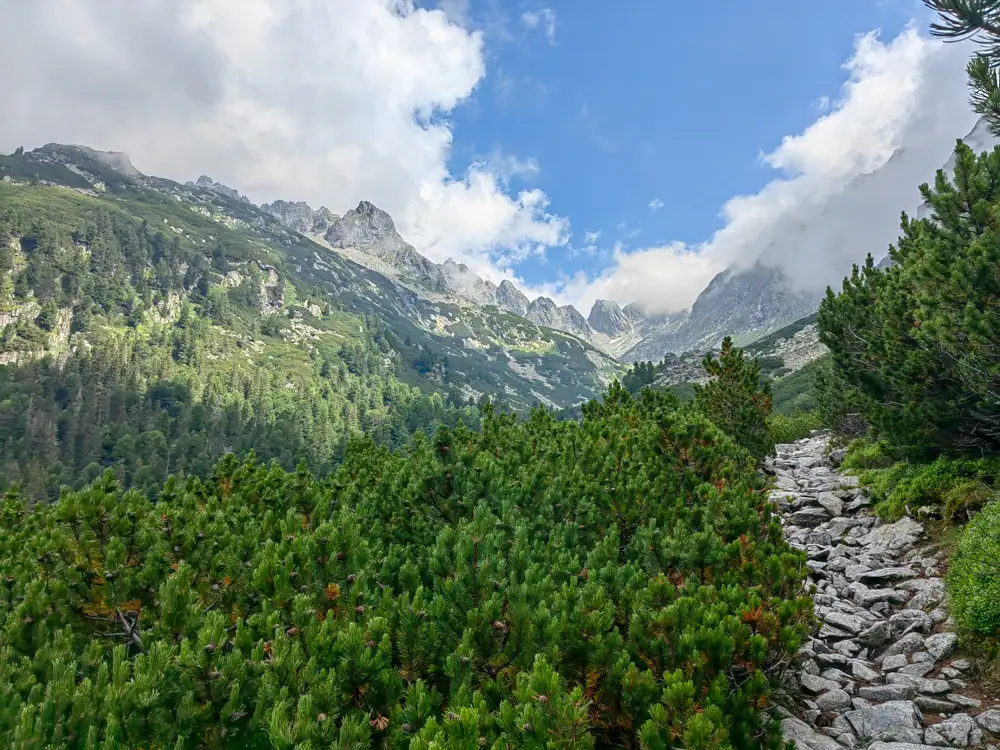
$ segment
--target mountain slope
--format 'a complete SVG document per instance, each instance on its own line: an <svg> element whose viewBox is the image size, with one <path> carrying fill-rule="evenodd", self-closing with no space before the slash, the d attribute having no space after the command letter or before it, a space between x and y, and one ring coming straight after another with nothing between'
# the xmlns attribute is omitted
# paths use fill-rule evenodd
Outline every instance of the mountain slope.
<svg viewBox="0 0 1000 750"><path fill-rule="evenodd" d="M341 217L327 214L329 219L327 227L316 216L327 209L313 211L307 204L279 201L261 207L288 227L307 235L340 252L359 264L376 271L401 283L412 291L435 300L461 305L470 302L480 307L492 305L544 327L567 332L601 350L608 351L608 337L594 331L580 312L571 305L558 306L546 296L530 300L510 280L505 280L498 286L478 276L467 267L449 258L443 264L436 264L422 255L401 237L388 213L365 201Z"/></svg>
<svg viewBox="0 0 1000 750"><path fill-rule="evenodd" d="M619 370L614 362L583 341L491 307L433 301L289 229L269 214L212 183L183 185L129 171L127 158L97 157L85 149L52 145L32 152L0 158L0 366L0 429L4 436L35 435L18 449L29 453L0 455L8 482L17 476L10 467L29 464L30 452L40 444L53 476L83 477L86 465L125 467L136 440L165 440L164 458L153 467L121 469L150 482L202 455L206 461L229 449L258 450L259 455L293 462L296 454L309 458L316 468L336 459L346 437L362 430L381 440L395 442L422 425L476 415L467 405L487 395L517 410L537 402L565 406L593 397ZM190 421L202 423L218 440L188 439ZM102 382L102 372L112 379L92 394L81 383ZM65 425L72 425L77 447L66 443ZM150 396L160 384L175 396ZM127 426L123 434L106 433L116 424ZM56 369L41 360L46 354L55 357Z"/></svg>
<svg viewBox="0 0 1000 750"><path fill-rule="evenodd" d="M732 335L738 344L747 344L815 311L829 284L836 288L853 263L862 263L869 252L884 266L890 261L884 254L899 233L899 211L904 208L919 217L927 215L928 207L916 205L918 184L933 181L933 153L927 143L907 149L897 149L880 169L858 175L799 223L761 248L757 261L750 268L729 268L713 278L688 312L668 317L666 321L646 320L638 323L639 340L620 357L627 362L656 361L669 352L677 353L716 346L725 335ZM995 147L1000 141L990 135L982 120L962 139L978 152ZM953 165L950 156L942 168L950 175ZM856 227L864 227L862 238Z"/></svg>
<svg viewBox="0 0 1000 750"><path fill-rule="evenodd" d="M692 350L702 351L715 346L727 335L732 335L736 344L744 344L778 329L815 311L819 303L820 295L794 291L781 269L759 265L742 272L729 269L715 276L688 311L641 322L638 327L643 338L621 356L625 362L654 361L667 353L681 353Z"/></svg>
<svg viewBox="0 0 1000 750"><path fill-rule="evenodd" d="M805 402L810 382L815 368L828 351L819 341L816 312L743 347L747 354L758 359L761 365L761 373L773 381L776 408L783 413L792 413ZM718 355L718 349L713 347L705 350L688 351L681 354L669 352L657 363L641 360L623 377L622 384L631 391L636 392L645 386L689 390L692 383L705 383L708 379L702 363L707 351Z"/></svg>

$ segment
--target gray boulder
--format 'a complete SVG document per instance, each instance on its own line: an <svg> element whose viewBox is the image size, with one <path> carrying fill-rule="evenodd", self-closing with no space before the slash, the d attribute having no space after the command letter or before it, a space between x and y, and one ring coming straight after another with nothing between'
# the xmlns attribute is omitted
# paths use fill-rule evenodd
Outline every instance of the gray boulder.
<svg viewBox="0 0 1000 750"><path fill-rule="evenodd" d="M882 553L894 555L913 547L923 533L923 525L909 517L905 517L894 523L883 525L873 530L860 539L860 543L867 548L870 553Z"/></svg>
<svg viewBox="0 0 1000 750"><path fill-rule="evenodd" d="M860 739L869 740L886 731L896 727L917 728L921 727L921 715L918 708L911 700L892 701L847 712L844 716Z"/></svg>
<svg viewBox="0 0 1000 750"><path fill-rule="evenodd" d="M797 750L844 750L843 746L831 738L821 734L812 729L808 724L797 718L786 718L781 722L782 730L785 739L794 741Z"/></svg>
<svg viewBox="0 0 1000 750"><path fill-rule="evenodd" d="M981 713L976 716L976 721L982 729L996 736L1000 737L1000 709L990 709Z"/></svg>

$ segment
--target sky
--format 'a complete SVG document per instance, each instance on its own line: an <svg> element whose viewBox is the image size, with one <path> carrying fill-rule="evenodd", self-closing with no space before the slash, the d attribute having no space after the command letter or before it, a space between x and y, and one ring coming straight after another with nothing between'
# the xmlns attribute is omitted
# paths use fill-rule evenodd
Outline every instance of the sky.
<svg viewBox="0 0 1000 750"><path fill-rule="evenodd" d="M435 262L453 257L494 282L510 277L529 292L576 304L586 314L595 298L639 303L651 313L685 309L718 271L762 261L784 266L797 286L823 284L869 252L880 258L895 235L900 210L917 206L917 184L929 180L976 121L966 103L964 65L972 49L928 38L929 15L918 0L722 0L680 4L642 0L147 0L0 0L0 27L19 29L4 40L7 59L31 61L0 80L0 153L56 141L126 152L140 171L183 181L207 174L258 201L301 200L342 213L366 199L390 212L404 238ZM843 189L881 166L899 149L898 164L853 193Z"/></svg>

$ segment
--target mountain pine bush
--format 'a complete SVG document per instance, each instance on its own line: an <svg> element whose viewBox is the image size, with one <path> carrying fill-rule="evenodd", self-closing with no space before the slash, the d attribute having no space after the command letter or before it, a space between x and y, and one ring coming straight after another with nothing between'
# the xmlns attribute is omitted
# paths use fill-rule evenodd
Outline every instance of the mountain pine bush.
<svg viewBox="0 0 1000 750"><path fill-rule="evenodd" d="M1000 302L1000 236L995 219L1000 201L1000 148L977 157L969 147L957 142L953 180L939 170L933 188L922 184L920 193L931 208L930 218L912 220L903 215L901 237L889 253L896 264L883 270L874 266L871 256L845 280L840 294L829 290L818 317L821 341L832 351L832 369L825 385L828 400L849 399L865 420L899 457L924 460L940 454L994 454L1000 450L1000 318L995 314Z"/></svg>
<svg viewBox="0 0 1000 750"><path fill-rule="evenodd" d="M950 608L960 626L968 632L1000 639L1000 542L1000 501L989 504L969 522L960 535L953 555L950 562L947 580Z"/></svg>
<svg viewBox="0 0 1000 750"><path fill-rule="evenodd" d="M760 461L772 450L774 444L770 439L768 426L771 413L771 387L769 381L761 378L759 361L746 355L744 351L734 346L731 337L727 336L722 343L718 359L710 353L704 357L703 365L711 380L704 384L695 384L694 405L738 444L748 450L754 458Z"/></svg>
<svg viewBox="0 0 1000 750"><path fill-rule="evenodd" d="M168 480L155 499L122 488L110 474L49 504L29 506L14 488L0 502L0 737L5 747L289 748L293 747L534 748L777 748L782 744L770 707L774 684L800 644L811 618L803 556L788 547L749 455L704 418L666 394L643 393L636 399L615 385L602 402L586 404L582 422L561 422L539 409L523 421L487 410L481 430L445 429L394 452L365 439L351 443L340 468L326 479L225 457L207 479Z"/></svg>

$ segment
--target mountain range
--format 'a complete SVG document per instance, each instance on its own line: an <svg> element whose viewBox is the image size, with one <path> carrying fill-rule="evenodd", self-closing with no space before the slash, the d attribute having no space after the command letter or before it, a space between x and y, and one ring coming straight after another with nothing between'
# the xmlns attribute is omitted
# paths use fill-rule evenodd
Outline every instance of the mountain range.
<svg viewBox="0 0 1000 750"><path fill-rule="evenodd" d="M544 295L531 299L509 279L497 285L450 258L441 263L432 262L401 236L390 214L366 200L339 216L328 208L283 200L257 206L236 190L203 175L184 184L141 174L126 154L96 151L87 147L50 144L33 151L0 158L0 176L8 183L70 188L102 200L125 200L132 207L164 199L269 246L269 262L278 275L309 285L321 284L360 315L375 315L405 340L448 357L453 371L478 372L460 387L473 398L498 388L520 405L539 402L561 407L589 397L622 370L620 363L663 360L666 355L699 354L716 346L726 334L745 346L815 312L826 284L834 284L870 251L878 257L895 237L898 219L881 217L872 228L872 241L841 262L823 257L823 248L840 239L824 227L828 220L861 211L877 196L885 204L886 186L914 169L912 154L900 149L880 168L854 179L810 222L764 248L752 264L728 268L714 277L687 311L649 315L638 305L598 299L586 317L572 305L559 305ZM964 139L979 152L998 143L981 121ZM791 279L800 278L815 260L812 284L805 288ZM921 206L915 215L924 215L929 208ZM560 372L568 359L576 364ZM175 232L187 231L168 222Z"/></svg>
<svg viewBox="0 0 1000 750"><path fill-rule="evenodd" d="M688 310L667 314L647 314L637 305L597 299L586 318L572 305L560 306L547 297L529 298L508 279L496 286L450 258L440 265L428 260L399 235L390 216L366 201L340 218L324 207L314 210L304 203L275 202L261 207L289 227L341 252L358 263L392 277L419 294L466 300L479 305L492 305L545 327L564 331L622 362L659 361L666 355L708 351L729 334L743 346L814 313L829 284L836 287L843 276L869 252L880 258L898 234L898 209L907 207L907 196L897 195L896 185L913 183L913 196L919 181L933 179L924 169L928 154L898 148L881 168L854 177L838 194L832 196L815 216L765 246L751 263L727 268L713 278ZM999 144L981 121L962 139L979 152ZM853 251L857 238L845 236L844 216L853 216L870 228L861 244ZM925 216L929 208L919 205L914 215ZM942 168L949 174L953 166L950 159Z"/></svg>
<svg viewBox="0 0 1000 750"><path fill-rule="evenodd" d="M479 306L493 306L547 328L563 331L624 362L661 359L666 353L710 348L728 332L765 334L814 311L817 302L813 297L783 290L780 269L761 266L744 272L728 271L718 275L699 297L690 311L672 315L645 315L637 304L623 306L611 300L597 300L586 318L573 305L557 305L551 298L540 296L531 301L513 282L504 279L498 286L474 274L467 266L449 258L441 265L428 260L400 236L389 214L365 200L340 217L325 207L313 209L304 203L277 201L260 207L287 227L301 233L364 266L386 276L427 299L471 302ZM234 191L222 188L227 196Z"/></svg>
<svg viewBox="0 0 1000 750"><path fill-rule="evenodd" d="M271 285L284 285L284 296L269 313L279 322L265 326L271 334L239 333L252 348L276 338L313 357L324 347L387 336L391 354L385 366L398 380L425 390L452 393L462 401L489 396L519 410L538 403L561 408L594 397L625 370L620 363L588 342L551 325L559 320L540 300L528 304L542 324L508 311L519 304L516 289L484 283L457 263L433 264L400 238L389 215L365 201L343 216L297 204L277 202L261 209L234 190L205 176L185 184L139 173L125 154L50 143L35 150L0 157L0 208L24 204L21 213L43 222L57 216L67 229L102 211L120 213L201 253L208 268L200 290L185 286L184 294L199 300L236 287L262 273L274 275ZM0 349L0 362L23 362L45 351L70 351L86 346L86 336L67 332L57 341L50 332L34 331ZM39 312L28 289L28 298L1 300L0 314L5 325L33 319ZM162 308L156 315L174 315L177 302L153 299L146 303ZM335 315L321 311L332 305L342 312ZM69 306L57 314L73 317ZM511 300L501 308L495 300Z"/></svg>

